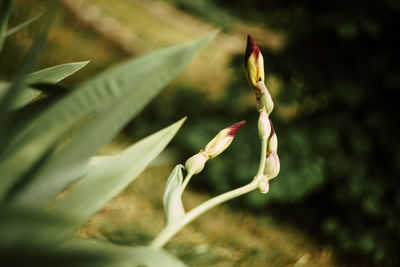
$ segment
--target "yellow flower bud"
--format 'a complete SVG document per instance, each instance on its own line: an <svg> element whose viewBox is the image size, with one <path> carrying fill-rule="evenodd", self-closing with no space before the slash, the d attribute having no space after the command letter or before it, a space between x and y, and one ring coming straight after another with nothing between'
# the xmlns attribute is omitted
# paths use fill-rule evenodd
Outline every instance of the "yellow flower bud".
<svg viewBox="0 0 400 267"><path fill-rule="evenodd" d="M271 126L269 118L265 108L264 106L260 111L260 113L258 123L258 131L260 139L265 139L269 138L271 131Z"/></svg>
<svg viewBox="0 0 400 267"><path fill-rule="evenodd" d="M248 36L246 49L245 56L245 74L249 83L255 88L257 83L260 81L264 81L264 66L263 57L259 49L253 39L249 34Z"/></svg>
<svg viewBox="0 0 400 267"><path fill-rule="evenodd" d="M200 152L193 156L188 159L185 163L185 167L186 171L192 175L200 173L203 169L205 165L205 164L209 158L207 153L203 150L200 151Z"/></svg>
<svg viewBox="0 0 400 267"><path fill-rule="evenodd" d="M206 146L204 150L208 155L210 159L214 158L223 152L231 143L237 131L242 127L245 122L246 121L243 121L236 123L220 131Z"/></svg>

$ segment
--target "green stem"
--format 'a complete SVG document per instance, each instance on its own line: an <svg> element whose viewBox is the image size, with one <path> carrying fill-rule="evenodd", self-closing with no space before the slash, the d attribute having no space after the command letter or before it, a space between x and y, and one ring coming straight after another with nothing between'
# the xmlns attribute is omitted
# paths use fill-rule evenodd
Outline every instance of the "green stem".
<svg viewBox="0 0 400 267"><path fill-rule="evenodd" d="M178 232L185 226L191 222L202 214L214 207L229 200L245 194L256 189L259 183L259 179L262 175L264 171L266 158L267 143L267 139L261 139L261 151L259 167L256 175L252 182L248 184L220 195L210 199L199 205L191 210L183 217L181 221L166 226L157 236L151 243L149 246L153 248L158 249L162 247ZM192 176L192 174L188 173L184 180L183 184L183 188L181 192L183 192Z"/></svg>
<svg viewBox="0 0 400 267"><path fill-rule="evenodd" d="M265 138L266 139L261 139L261 152L259 165L256 177L257 177L263 174L265 166L266 157L267 143L267 139Z"/></svg>
<svg viewBox="0 0 400 267"><path fill-rule="evenodd" d="M184 180L182 185L181 194L183 193L186 187L190 180L193 175L192 173L187 173L187 174Z"/></svg>
<svg viewBox="0 0 400 267"><path fill-rule="evenodd" d="M236 189L230 191L215 197L203 203L189 211L182 219L181 221L176 223L172 225L169 225L161 231L157 237L151 242L150 247L157 249L162 247L180 230L185 226L191 222L205 212L218 205L229 200L245 194L257 188L258 186L258 181L254 180L252 182L246 185Z"/></svg>

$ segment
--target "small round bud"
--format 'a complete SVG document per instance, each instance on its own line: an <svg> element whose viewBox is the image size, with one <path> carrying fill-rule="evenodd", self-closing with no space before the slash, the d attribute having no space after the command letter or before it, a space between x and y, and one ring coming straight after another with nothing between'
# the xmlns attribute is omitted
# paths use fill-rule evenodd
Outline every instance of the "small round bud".
<svg viewBox="0 0 400 267"><path fill-rule="evenodd" d="M279 174L280 170L280 162L279 157L276 152L271 152L267 154L264 171L264 176L265 174L268 178L270 180L274 178Z"/></svg>
<svg viewBox="0 0 400 267"><path fill-rule="evenodd" d="M267 148L268 152L275 152L276 154L278 147L278 142L277 135L276 135L271 119L270 121L271 131L270 136L268 140L268 146Z"/></svg>
<svg viewBox="0 0 400 267"><path fill-rule="evenodd" d="M261 81L257 83L256 88L255 90L258 103L258 109L265 107L268 114L269 116L273 110L274 106L274 104L271 96L263 81Z"/></svg>
<svg viewBox="0 0 400 267"><path fill-rule="evenodd" d="M269 118L265 108L264 106L260 111L260 113L258 123L258 131L260 139L265 140L263 139L268 139L269 135L270 137L271 130L271 126Z"/></svg>
<svg viewBox="0 0 400 267"><path fill-rule="evenodd" d="M203 150L188 159L185 163L185 168L187 172L193 175L196 174L200 173L203 169L208 159L209 158L207 153Z"/></svg>
<svg viewBox="0 0 400 267"><path fill-rule="evenodd" d="M275 133L270 137L268 145L268 152L277 152L278 144L278 140L276 135Z"/></svg>
<svg viewBox="0 0 400 267"><path fill-rule="evenodd" d="M267 177L265 175L264 178L259 182L258 187L259 193L260 191L263 195L264 194L268 193L269 189L269 181Z"/></svg>

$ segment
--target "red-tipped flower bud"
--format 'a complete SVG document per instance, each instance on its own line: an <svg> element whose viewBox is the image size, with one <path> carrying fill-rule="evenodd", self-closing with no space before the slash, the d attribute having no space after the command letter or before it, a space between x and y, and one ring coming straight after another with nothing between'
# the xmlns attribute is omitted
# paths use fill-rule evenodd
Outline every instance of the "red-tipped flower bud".
<svg viewBox="0 0 400 267"><path fill-rule="evenodd" d="M264 81L264 66L263 57L253 38L249 35L248 36L246 49L245 56L245 74L247 78L249 83L255 88L257 87L257 83L260 81Z"/></svg>
<svg viewBox="0 0 400 267"><path fill-rule="evenodd" d="M206 146L204 150L208 155L210 159L214 158L223 152L231 143L237 131L242 127L245 122L246 121L243 121L236 123L220 131Z"/></svg>

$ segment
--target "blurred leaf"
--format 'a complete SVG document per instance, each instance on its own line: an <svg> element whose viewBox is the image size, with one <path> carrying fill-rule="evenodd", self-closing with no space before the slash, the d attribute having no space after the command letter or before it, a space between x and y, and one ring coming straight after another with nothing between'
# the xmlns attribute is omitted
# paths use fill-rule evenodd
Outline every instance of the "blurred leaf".
<svg viewBox="0 0 400 267"><path fill-rule="evenodd" d="M150 266L185 266L178 259L161 250L156 250L145 247L135 247L119 246L98 242L91 240L82 240L76 239L70 240L65 243L63 239L59 239L59 233L73 221L54 214L47 214L42 211L27 209L22 209L19 207L6 207L2 206L0 209L1 214L5 215L0 222L0 262L6 266L32 266L32 263L42 266L133 266L141 265Z"/></svg>
<svg viewBox="0 0 400 267"><path fill-rule="evenodd" d="M50 213L69 214L78 220L78 223L70 225L70 232L65 233L70 235L74 231L105 204L119 193L140 174L153 159L163 150L173 137L184 122L185 118L170 126L134 144L119 155L115 157L111 157L106 162L104 161L92 170L80 181L62 198L56 202L54 207L50 211Z"/></svg>
<svg viewBox="0 0 400 267"><path fill-rule="evenodd" d="M34 72L30 74L26 77L25 83L29 84L38 83L57 83L62 80L71 75L85 66L90 62L88 61L83 61L79 62L75 62L62 64L47 68Z"/></svg>
<svg viewBox="0 0 400 267"><path fill-rule="evenodd" d="M15 252L16 254L21 249L28 247L31 249L41 250L46 248L50 248L59 242L58 233L62 232L73 220L58 214L47 214L42 210L40 210L15 206L8 206L0 205L0 212L1 216L0 225L0 236L2 237L0 241L0 253L6 251L9 253Z"/></svg>
<svg viewBox="0 0 400 267"><path fill-rule="evenodd" d="M113 245L92 240L74 240L65 244L62 248L63 250L77 253L85 255L97 255L103 259L103 262L97 261L96 265L92 266L138 266L157 267L161 266L170 267L182 267L186 265L174 256L162 250L158 250L148 247L133 247Z"/></svg>
<svg viewBox="0 0 400 267"><path fill-rule="evenodd" d="M71 75L82 68L90 62L88 61L79 62L69 63L59 65L44 69L27 75L24 81L24 84L45 83L57 83L62 80ZM36 90L31 88L26 88L17 98L13 104L12 108L18 108L25 105L31 101L41 93L40 90Z"/></svg>
<svg viewBox="0 0 400 267"><path fill-rule="evenodd" d="M9 0L3 0L0 5L0 52L1 52L3 45L5 39L7 35L7 30L6 30L9 17L15 4L15 1Z"/></svg>
<svg viewBox="0 0 400 267"><path fill-rule="evenodd" d="M43 12L34 17L6 31L5 36L6 37L7 37L17 32L30 24L46 13L47 12Z"/></svg>
<svg viewBox="0 0 400 267"><path fill-rule="evenodd" d="M129 61L126 63L105 72L91 80L81 85L69 95L52 106L31 125L28 130L22 132L11 146L0 165L0 171L3 175L0 185L0 197L4 195L8 188L22 175L32 168L45 153L76 123L89 115L94 115L92 119L63 150L52 156L50 161L44 165L44 169L37 173L40 177L21 195L26 197L27 203L38 203L43 205L60 190L73 181L81 174L80 168L84 167L87 160L112 138L117 131L130 119L134 117L196 54L199 50L213 35L208 36L197 42L175 46L160 50ZM105 116L106 124L100 117ZM96 129L103 129L97 132Z"/></svg>
<svg viewBox="0 0 400 267"><path fill-rule="evenodd" d="M45 40L49 29L49 24L47 24L44 30L41 32L32 45L27 54L23 59L14 77L12 82L6 89L0 99L0 129L3 129L0 132L0 155L5 147L8 145L10 136L8 131L13 125L9 125L12 120L12 115L8 111L12 104L22 91L24 89L23 82L26 76L34 67L39 56L40 51L43 46ZM3 181L8 179L2 179ZM0 186L2 183L0 181Z"/></svg>
<svg viewBox="0 0 400 267"><path fill-rule="evenodd" d="M168 179L165 190L163 200L166 219L167 224L172 224L180 220L185 214L184 208L182 202L181 196L183 179L182 169L184 169L183 165L180 164L175 166Z"/></svg>

